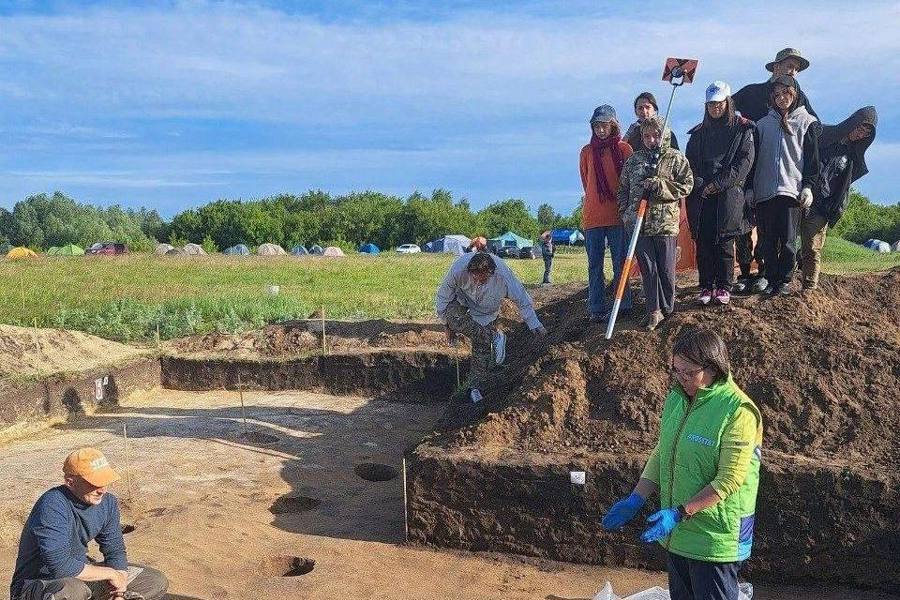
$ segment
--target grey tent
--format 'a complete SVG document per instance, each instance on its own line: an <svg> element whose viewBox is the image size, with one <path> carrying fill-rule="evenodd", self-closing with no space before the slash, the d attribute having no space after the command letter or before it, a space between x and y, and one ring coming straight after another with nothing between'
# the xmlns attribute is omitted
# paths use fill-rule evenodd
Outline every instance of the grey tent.
<svg viewBox="0 0 900 600"><path fill-rule="evenodd" d="M257 250L257 254L261 256L278 256L287 254L285 250L279 245L271 243L264 243L259 246Z"/></svg>
<svg viewBox="0 0 900 600"><path fill-rule="evenodd" d="M320 245L316 244L309 249L309 253L312 255L322 256L324 254L324 250Z"/></svg>
<svg viewBox="0 0 900 600"><path fill-rule="evenodd" d="M158 255L164 255L168 253L168 251L174 248L172 245L165 243L159 243L155 248L154 252Z"/></svg>
<svg viewBox="0 0 900 600"><path fill-rule="evenodd" d="M229 255L233 255L246 256L250 254L249 248L243 244L238 244L228 248L224 252L224 254Z"/></svg>
<svg viewBox="0 0 900 600"><path fill-rule="evenodd" d="M200 245L193 243L187 243L183 248L184 252L189 255L207 255L207 253Z"/></svg>
<svg viewBox="0 0 900 600"><path fill-rule="evenodd" d="M471 239L463 235L448 235L425 244L426 252L444 252L459 255L464 254L471 243Z"/></svg>
<svg viewBox="0 0 900 600"><path fill-rule="evenodd" d="M900 240L897 240L891 247L892 252L900 252Z"/></svg>
<svg viewBox="0 0 900 600"><path fill-rule="evenodd" d="M309 251L302 245L297 245L292 249L291 253L294 255L300 256L309 254Z"/></svg>
<svg viewBox="0 0 900 600"><path fill-rule="evenodd" d="M167 251L164 255L171 256L186 256L189 254L182 248L174 248Z"/></svg>

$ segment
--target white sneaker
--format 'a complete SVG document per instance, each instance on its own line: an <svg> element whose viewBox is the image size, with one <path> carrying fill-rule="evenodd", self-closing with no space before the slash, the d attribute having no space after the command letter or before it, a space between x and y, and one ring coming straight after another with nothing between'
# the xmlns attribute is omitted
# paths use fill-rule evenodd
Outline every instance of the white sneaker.
<svg viewBox="0 0 900 600"><path fill-rule="evenodd" d="M496 365L504 364L506 355L506 336L504 332L498 330L494 333L493 340L493 345Z"/></svg>
<svg viewBox="0 0 900 600"><path fill-rule="evenodd" d="M479 389L473 387L470 391L470 399L473 404L477 404L483 400L483 396Z"/></svg>

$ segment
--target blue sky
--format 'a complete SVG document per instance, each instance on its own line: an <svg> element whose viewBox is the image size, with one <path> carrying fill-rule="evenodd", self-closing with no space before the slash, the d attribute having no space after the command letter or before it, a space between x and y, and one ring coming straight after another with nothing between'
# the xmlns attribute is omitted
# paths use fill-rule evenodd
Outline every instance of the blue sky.
<svg viewBox="0 0 900 600"><path fill-rule="evenodd" d="M660 3L492 1L248 2L83 2L6 0L0 6L0 205L8 207L30 194L60 190L84 202L152 207L167 215L220 198L256 198L278 193L322 189L335 193L369 189L402 195L444 187L478 207L509 197L522 198L534 208L544 201L568 213L581 199L576 156L589 135L586 121L595 105L611 102L625 125L632 120L631 101L638 92L649 89L664 103L669 91L659 79L665 56L699 57L698 83L678 91L671 122L679 138L702 116L703 88L712 79L726 79L734 88L766 79L765 65L782 46L798 46L813 63L799 80L825 123L840 121L861 105L875 104L880 114L879 136L869 152L870 174L858 184L861 190L878 202L899 202L900 133L897 97L900 92L900 3L793 2L736 11L718 3Z"/></svg>

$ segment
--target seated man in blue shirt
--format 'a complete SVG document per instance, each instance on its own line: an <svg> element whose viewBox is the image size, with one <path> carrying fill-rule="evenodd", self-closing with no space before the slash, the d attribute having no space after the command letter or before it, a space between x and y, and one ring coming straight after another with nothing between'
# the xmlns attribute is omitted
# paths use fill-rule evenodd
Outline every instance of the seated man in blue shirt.
<svg viewBox="0 0 900 600"><path fill-rule="evenodd" d="M10 590L11 600L75 600L138 599L153 600L163 597L169 584L163 574L153 569L128 563L120 519L118 499L107 491L107 486L120 478L102 453L94 448L82 448L71 453L65 460L63 467L64 483L47 491L39 498L26 522L21 536L18 555ZM96 564L87 557L87 545L95 539L105 560Z"/></svg>

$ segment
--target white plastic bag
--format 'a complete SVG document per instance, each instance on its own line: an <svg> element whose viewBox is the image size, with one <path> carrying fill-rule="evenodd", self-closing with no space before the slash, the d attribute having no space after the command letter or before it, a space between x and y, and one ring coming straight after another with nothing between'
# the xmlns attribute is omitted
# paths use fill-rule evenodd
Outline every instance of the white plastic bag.
<svg viewBox="0 0 900 600"><path fill-rule="evenodd" d="M621 600L619 596L615 595L612 590L612 586L610 582L606 581L604 586L593 598L593 600Z"/></svg>
<svg viewBox="0 0 900 600"><path fill-rule="evenodd" d="M623 599L613 593L611 582L607 581L599 592L594 596L593 600L670 600L669 590L656 586L634 594ZM739 584L738 600L752 600L753 592L753 587L751 583L747 582L743 582Z"/></svg>

